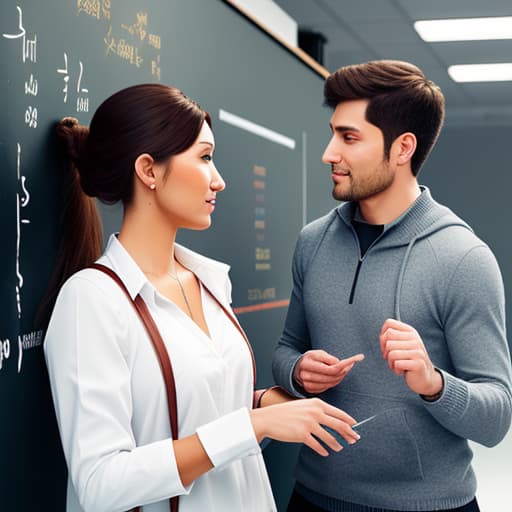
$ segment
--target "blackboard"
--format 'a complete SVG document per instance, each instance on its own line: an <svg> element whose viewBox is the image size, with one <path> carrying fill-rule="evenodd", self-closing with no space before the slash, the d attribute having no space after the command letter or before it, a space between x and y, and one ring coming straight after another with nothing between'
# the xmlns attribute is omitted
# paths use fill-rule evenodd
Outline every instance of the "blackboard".
<svg viewBox="0 0 512 512"><path fill-rule="evenodd" d="M97 105L114 91L136 83L163 82L181 88L211 113L217 145L215 161L228 186L219 196L212 229L204 233L184 232L179 241L209 256L232 264L233 304L253 344L259 369L258 383L265 386L272 382L270 364L272 351L283 323L291 285L290 259L300 226L331 208L329 174L319 159L328 135L328 113L321 108L323 78L228 3L220 0L85 0L63 1L3 0L0 9L0 95L2 118L0 126L0 266L1 272L0 371L1 409L0 440L0 508L6 511L65 510L65 468L53 414L42 349L44 329L34 326L34 316L54 265L59 236L59 220L62 202L62 164L51 133L56 120L71 114L87 125ZM266 455L280 509L290 488L293 451L282 456L282 447L270 445ZM121 213L120 207L102 207L105 235L119 228Z"/></svg>

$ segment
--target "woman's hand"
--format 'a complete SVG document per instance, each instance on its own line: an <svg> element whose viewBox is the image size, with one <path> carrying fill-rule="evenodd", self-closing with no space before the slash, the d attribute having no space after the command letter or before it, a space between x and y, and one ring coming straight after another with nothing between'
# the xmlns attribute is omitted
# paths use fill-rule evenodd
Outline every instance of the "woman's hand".
<svg viewBox="0 0 512 512"><path fill-rule="evenodd" d="M334 437L321 426L324 425L338 432L349 444L354 444L361 436L350 427L357 422L352 417L343 411L317 398L293 400L257 409L253 409L250 413L253 426L258 442L266 437L277 440L287 442L303 443L322 456L327 456L329 453L319 441L320 440L334 451L339 451L343 448Z"/></svg>

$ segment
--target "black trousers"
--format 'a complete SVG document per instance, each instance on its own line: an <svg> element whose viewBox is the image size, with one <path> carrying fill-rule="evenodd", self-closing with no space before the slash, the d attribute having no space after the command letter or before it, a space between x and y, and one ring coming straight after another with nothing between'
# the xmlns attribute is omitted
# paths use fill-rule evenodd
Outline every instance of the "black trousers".
<svg viewBox="0 0 512 512"><path fill-rule="evenodd" d="M328 512L328 511L311 503L303 497L294 489L287 508L287 512ZM458 508L446 510L439 510L434 512L481 512L475 497L470 503ZM398 511L384 510L381 512L396 512ZM379 509L369 509L377 512Z"/></svg>

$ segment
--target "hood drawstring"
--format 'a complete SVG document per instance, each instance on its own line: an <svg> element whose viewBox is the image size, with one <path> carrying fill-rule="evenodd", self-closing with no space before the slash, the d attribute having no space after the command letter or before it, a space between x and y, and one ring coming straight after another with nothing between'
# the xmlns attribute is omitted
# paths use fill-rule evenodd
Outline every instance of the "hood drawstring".
<svg viewBox="0 0 512 512"><path fill-rule="evenodd" d="M409 242L406 252L402 261L396 288L394 310L396 320L401 321L400 314L400 300L403 281L403 278L409 257L413 246L416 241L421 235L418 235Z"/></svg>
<svg viewBox="0 0 512 512"><path fill-rule="evenodd" d="M442 230L448 227L457 226L463 227L472 231L472 230L465 222L454 222L442 225L433 230L429 229L415 236L409 243L402 262L398 278L395 296L394 311L395 319L401 322L400 311L400 301L404 275L412 249L417 240L427 235L429 235Z"/></svg>

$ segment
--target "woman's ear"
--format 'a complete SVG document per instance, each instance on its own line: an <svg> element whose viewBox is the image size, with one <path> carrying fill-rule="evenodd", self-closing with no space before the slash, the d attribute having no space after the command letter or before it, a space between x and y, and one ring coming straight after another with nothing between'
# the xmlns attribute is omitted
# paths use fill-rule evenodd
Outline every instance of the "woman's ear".
<svg viewBox="0 0 512 512"><path fill-rule="evenodd" d="M144 186L149 188L153 190L156 188L156 177L154 171L154 167L155 163L153 158L148 153L143 153L137 157L134 165L135 169L136 177L141 181Z"/></svg>
<svg viewBox="0 0 512 512"><path fill-rule="evenodd" d="M409 164L415 152L417 145L417 140L415 135L411 132L405 132L395 139L393 143L394 149L396 152L396 161L398 165L404 165Z"/></svg>

